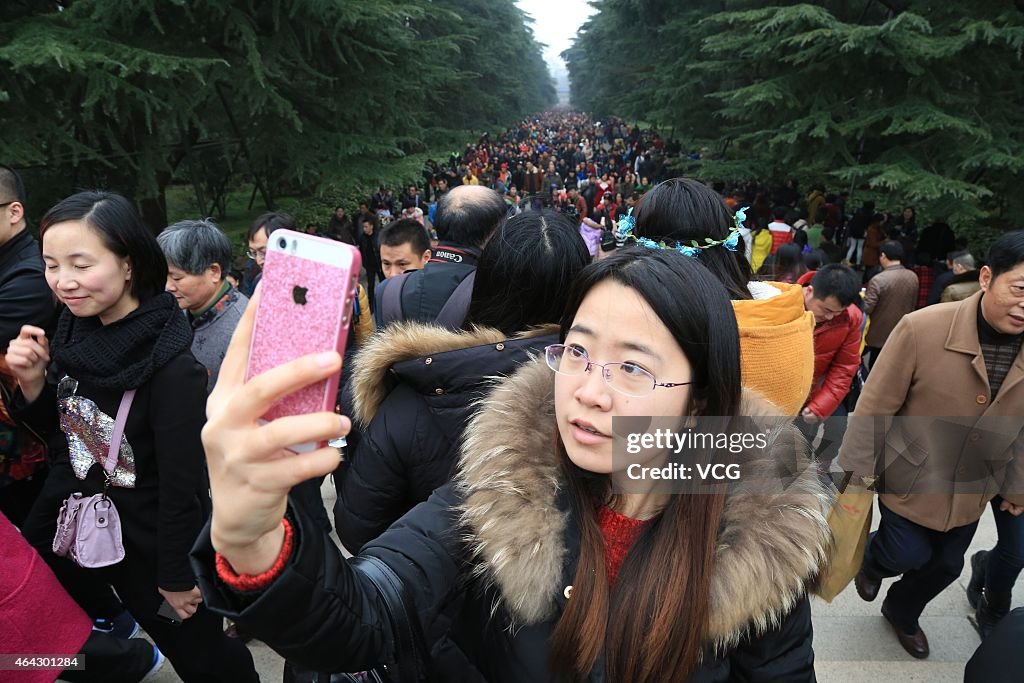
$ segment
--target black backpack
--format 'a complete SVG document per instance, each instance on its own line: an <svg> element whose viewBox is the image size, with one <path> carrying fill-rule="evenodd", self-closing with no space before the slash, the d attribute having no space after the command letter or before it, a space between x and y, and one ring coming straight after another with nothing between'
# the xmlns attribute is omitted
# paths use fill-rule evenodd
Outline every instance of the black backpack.
<svg viewBox="0 0 1024 683"><path fill-rule="evenodd" d="M469 308L475 277L475 270L462 280L449 297L435 319L434 323L450 329L458 329L466 318ZM396 321L404 320L405 316L402 310L401 301L402 291L409 274L408 272L388 278L389 284L383 291L380 304L379 323L381 327Z"/></svg>

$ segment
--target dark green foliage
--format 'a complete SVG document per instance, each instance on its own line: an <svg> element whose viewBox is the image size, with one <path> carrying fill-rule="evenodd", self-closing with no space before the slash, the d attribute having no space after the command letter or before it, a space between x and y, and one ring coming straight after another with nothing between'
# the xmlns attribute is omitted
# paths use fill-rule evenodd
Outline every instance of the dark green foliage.
<svg viewBox="0 0 1024 683"><path fill-rule="evenodd" d="M191 184L201 213L215 214L223 209L225 195L243 181L258 187L260 204L274 205L276 196L333 192L340 186L370 187L374 182L396 180L393 169L420 165L421 159L402 161L483 129L504 125L554 102L554 92L537 44L512 0L66 0L60 3L37 0L13 0L0 6L0 116L5 130L0 140L0 160L39 175L45 205L79 187L100 186L121 191L138 200L150 225L158 229L165 223L164 190L171 182ZM511 64L520 78L502 77Z"/></svg>
<svg viewBox="0 0 1024 683"><path fill-rule="evenodd" d="M595 14L567 55L576 107L649 121L696 146L707 145L723 159L698 163L691 171L706 179L759 179L771 182L795 176L807 184L824 181L831 189L852 188L862 198L880 196L885 206L915 205L927 219L947 218L962 228L1024 226L1024 202L1019 191L1024 171L1024 3L983 0L963 2L836 0L809 3L732 0L677 2L649 0L599 0Z"/></svg>

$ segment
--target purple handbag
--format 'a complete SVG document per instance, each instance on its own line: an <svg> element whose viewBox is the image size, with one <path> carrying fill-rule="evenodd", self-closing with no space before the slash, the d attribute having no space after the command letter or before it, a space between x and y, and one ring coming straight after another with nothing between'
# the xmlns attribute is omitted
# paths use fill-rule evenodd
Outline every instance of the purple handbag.
<svg viewBox="0 0 1024 683"><path fill-rule="evenodd" d="M579 231L592 257L596 256L600 247L602 234L602 230L591 227L585 223L581 222L579 226Z"/></svg>
<svg viewBox="0 0 1024 683"><path fill-rule="evenodd" d="M70 559L83 568L97 568L116 564L125 558L119 514L113 502L107 495L111 474L115 471L127 416L136 391L131 390L124 393L118 410L104 467L106 481L103 492L89 497L77 492L72 494L64 501L57 520L57 528L52 547L54 554Z"/></svg>

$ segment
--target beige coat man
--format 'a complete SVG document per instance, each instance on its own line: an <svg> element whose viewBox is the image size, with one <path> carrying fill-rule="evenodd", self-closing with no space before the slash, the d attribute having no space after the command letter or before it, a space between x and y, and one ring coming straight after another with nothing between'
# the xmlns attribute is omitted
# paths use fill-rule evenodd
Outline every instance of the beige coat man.
<svg viewBox="0 0 1024 683"><path fill-rule="evenodd" d="M1015 505L1024 505L1024 446L1022 442L1024 419L1024 349L1019 353L993 402L976 325L981 292L963 301L932 306L907 315L897 325L872 371L856 406L839 455L839 466L859 476L874 476L875 443L884 459L886 491L879 496L885 506L907 519L930 529L945 531L977 521L991 498L998 494Z"/></svg>

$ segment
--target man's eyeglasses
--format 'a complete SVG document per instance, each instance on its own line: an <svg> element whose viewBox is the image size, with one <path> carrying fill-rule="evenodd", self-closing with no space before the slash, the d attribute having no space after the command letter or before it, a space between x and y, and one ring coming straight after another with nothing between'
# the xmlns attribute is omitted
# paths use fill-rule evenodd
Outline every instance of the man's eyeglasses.
<svg viewBox="0 0 1024 683"><path fill-rule="evenodd" d="M590 360L585 351L579 347L558 344L545 347L545 357L547 365L557 373L569 376L582 376L594 366L601 367L603 377L610 387L616 391L630 397L643 397L652 393L656 387L672 388L692 384L692 382L674 383L658 383L654 375L636 364L628 362L615 362L602 364Z"/></svg>
<svg viewBox="0 0 1024 683"><path fill-rule="evenodd" d="M246 251L246 255L250 258L255 260L260 259L265 259L267 251L266 248L261 248L256 250L250 249Z"/></svg>

